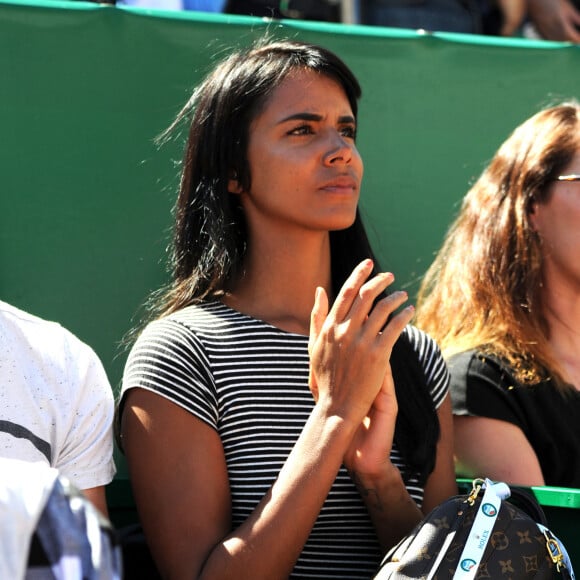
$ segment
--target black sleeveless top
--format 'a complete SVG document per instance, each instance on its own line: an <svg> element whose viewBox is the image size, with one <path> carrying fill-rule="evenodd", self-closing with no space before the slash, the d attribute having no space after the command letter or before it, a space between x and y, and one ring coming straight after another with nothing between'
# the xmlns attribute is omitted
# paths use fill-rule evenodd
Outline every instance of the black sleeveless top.
<svg viewBox="0 0 580 580"><path fill-rule="evenodd" d="M515 380L509 368L493 357L485 356L473 349L451 357L448 362L451 378L450 391L455 415L481 416L509 422L521 429L535 451L547 486L580 487L580 392L572 390L564 394L560 393L551 381L547 380L532 386L523 385Z"/></svg>

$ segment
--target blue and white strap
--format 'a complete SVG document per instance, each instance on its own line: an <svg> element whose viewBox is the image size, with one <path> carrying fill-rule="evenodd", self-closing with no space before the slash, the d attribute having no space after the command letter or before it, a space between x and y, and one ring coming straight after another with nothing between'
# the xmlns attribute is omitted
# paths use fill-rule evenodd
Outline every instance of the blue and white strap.
<svg viewBox="0 0 580 580"><path fill-rule="evenodd" d="M509 486L501 482L495 483L486 478L482 486L485 490L482 500L475 518L469 535L461 555L454 575L452 580L470 580L474 578L478 570L480 563L493 530L501 505L501 501L509 498L511 494ZM546 537L548 549L551 557L559 572L564 568L564 577L575 580L572 564L565 547L551 531L541 524L537 523L538 528ZM474 489L475 497L477 494L476 487Z"/></svg>
<svg viewBox="0 0 580 580"><path fill-rule="evenodd" d="M474 579L491 535L500 510L502 500L510 497L510 489L504 482L493 483L490 479L485 479L484 487L485 491L464 548L461 554L453 580L469 580Z"/></svg>

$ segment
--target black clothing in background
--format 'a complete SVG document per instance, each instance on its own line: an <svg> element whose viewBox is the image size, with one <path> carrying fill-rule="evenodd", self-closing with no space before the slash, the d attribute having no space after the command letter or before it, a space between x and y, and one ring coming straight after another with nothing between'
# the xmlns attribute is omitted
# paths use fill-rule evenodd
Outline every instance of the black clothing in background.
<svg viewBox="0 0 580 580"><path fill-rule="evenodd" d="M329 2L322 0L296 0L284 2L275 2L264 0L228 0L223 11L230 14L241 14L262 17L268 17L280 19L285 18L293 18L309 20L327 21L336 22L340 21L340 16L339 3Z"/></svg>
<svg viewBox="0 0 580 580"><path fill-rule="evenodd" d="M538 456L546 486L580 487L580 392L572 389L564 395L559 392L551 381L544 381L534 386L525 386L515 381L508 368L492 357L484 356L473 350L450 357L448 362L451 378L450 390L454 415L482 416L509 422L520 427Z"/></svg>

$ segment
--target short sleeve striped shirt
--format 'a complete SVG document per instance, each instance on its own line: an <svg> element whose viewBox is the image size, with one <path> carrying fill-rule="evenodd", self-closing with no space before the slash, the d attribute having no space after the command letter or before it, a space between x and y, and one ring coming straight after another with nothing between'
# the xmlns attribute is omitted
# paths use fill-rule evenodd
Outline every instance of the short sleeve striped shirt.
<svg viewBox="0 0 580 580"><path fill-rule="evenodd" d="M308 387L308 337L287 332L238 312L218 302L192 306L149 324L136 342L127 361L123 381L123 392L138 387L151 390L179 405L218 431L223 444L231 487L233 525L235 529L247 518L274 482L313 408L314 403ZM345 469L341 468L292 574L291 578L370 578L379 565L381 554L375 532L362 500ZM426 334L409 325L405 330L424 367L431 394L437 407L441 404L448 390L448 371L437 346ZM423 488L412 477L406 484L410 493L420 506L423 498ZM403 467L402 458L394 447L391 457L394 464Z"/></svg>

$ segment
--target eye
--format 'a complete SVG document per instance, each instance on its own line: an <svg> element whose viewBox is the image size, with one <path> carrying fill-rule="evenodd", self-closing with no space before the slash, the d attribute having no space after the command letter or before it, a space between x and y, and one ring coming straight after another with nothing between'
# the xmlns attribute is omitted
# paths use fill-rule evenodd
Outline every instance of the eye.
<svg viewBox="0 0 580 580"><path fill-rule="evenodd" d="M357 131L356 130L356 126L352 125L348 125L341 128L340 131L343 136L350 139L355 140Z"/></svg>
<svg viewBox="0 0 580 580"><path fill-rule="evenodd" d="M296 127L295 127L288 131L288 135L308 135L313 133L313 130L311 126L307 124L302 124Z"/></svg>

